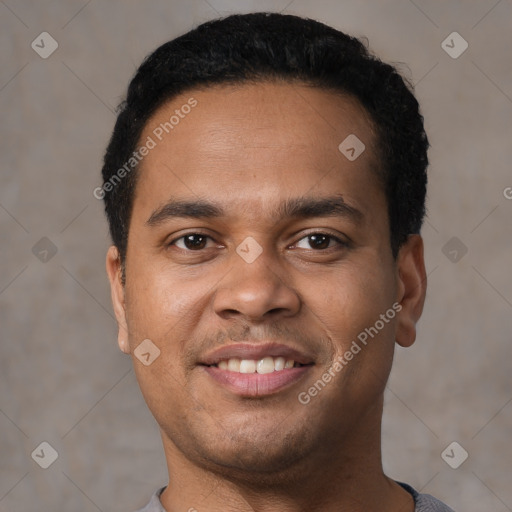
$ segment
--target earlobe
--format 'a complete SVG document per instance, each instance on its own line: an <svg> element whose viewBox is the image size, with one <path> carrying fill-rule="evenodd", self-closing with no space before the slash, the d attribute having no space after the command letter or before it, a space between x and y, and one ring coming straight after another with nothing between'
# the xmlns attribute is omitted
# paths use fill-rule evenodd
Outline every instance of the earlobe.
<svg viewBox="0 0 512 512"><path fill-rule="evenodd" d="M398 295L397 299L402 307L401 312L397 315L396 334L396 340L399 345L406 347L411 346L414 342L416 338L416 324L421 316L423 309L426 293L427 280L424 261L423 241L420 235L410 235L408 239L401 247L397 258L398 274Z"/></svg>
<svg viewBox="0 0 512 512"><path fill-rule="evenodd" d="M121 336L121 333L119 333L118 336L118 345L121 351L126 354L130 354L129 344L127 340Z"/></svg>
<svg viewBox="0 0 512 512"><path fill-rule="evenodd" d="M117 247L111 246L107 252L106 261L106 270L109 278L111 289L111 297L114 311L118 325L118 345L121 351L127 354L130 353L128 334L128 330L126 321L125 298L125 293L124 286L122 282L122 272L120 255Z"/></svg>

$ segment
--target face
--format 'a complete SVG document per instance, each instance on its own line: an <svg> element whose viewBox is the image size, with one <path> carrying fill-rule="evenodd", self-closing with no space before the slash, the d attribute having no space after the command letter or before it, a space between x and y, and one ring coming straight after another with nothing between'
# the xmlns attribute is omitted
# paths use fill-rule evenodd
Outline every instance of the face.
<svg viewBox="0 0 512 512"><path fill-rule="evenodd" d="M148 405L160 426L166 447L205 467L262 472L286 468L309 457L328 457L335 446L341 449L356 432L380 422L383 389L390 371L395 340L406 346L414 341L414 325L421 312L424 295L424 272L420 237L413 236L395 260L391 253L386 199L377 175L376 139L372 125L363 108L352 98L303 85L263 83L237 86L223 86L187 92L160 108L147 124L140 144L152 139L156 144L141 161L128 239L125 287L120 282L119 262L115 248L110 249L107 261L122 350L132 354L137 378ZM358 157L353 138L345 155L337 146L353 134L366 146ZM143 340L152 340L143 351L147 366L138 359L136 350ZM179 113L179 121L166 131L161 126Z"/></svg>

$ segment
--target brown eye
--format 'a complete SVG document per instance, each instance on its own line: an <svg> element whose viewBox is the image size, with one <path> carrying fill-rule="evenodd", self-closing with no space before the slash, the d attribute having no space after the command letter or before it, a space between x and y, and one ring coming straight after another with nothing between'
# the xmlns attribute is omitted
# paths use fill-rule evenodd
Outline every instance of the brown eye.
<svg viewBox="0 0 512 512"><path fill-rule="evenodd" d="M316 235L312 235L308 236L310 246L315 249L325 249L329 247L331 237L327 235L319 234L314 234Z"/></svg>
<svg viewBox="0 0 512 512"><path fill-rule="evenodd" d="M198 250L206 248L207 240L211 237L198 233L190 233L179 238L171 242L169 245L175 245L180 248L186 250Z"/></svg>
<svg viewBox="0 0 512 512"><path fill-rule="evenodd" d="M347 244L336 237L330 234L326 233L312 233L299 240L295 246L299 248L305 249L322 250L329 249L337 245L339 247L345 247Z"/></svg>

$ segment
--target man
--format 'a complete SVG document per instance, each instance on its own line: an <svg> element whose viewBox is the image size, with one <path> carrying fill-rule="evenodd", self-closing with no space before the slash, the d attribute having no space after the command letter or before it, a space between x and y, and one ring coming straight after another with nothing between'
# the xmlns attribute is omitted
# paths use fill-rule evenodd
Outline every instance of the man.
<svg viewBox="0 0 512 512"><path fill-rule="evenodd" d="M160 47L144 61L130 85L105 156L102 185L94 194L104 198L113 244L106 257L121 351L132 355L137 378L146 401L160 428L169 474L169 486L157 491L144 511L323 511L378 512L449 511L441 502L383 475L380 443L383 394L392 363L394 345L410 346L416 339L415 326L422 312L426 287L422 239L419 234L424 212L428 142L415 98L394 68L371 56L359 41L318 22L285 15L258 13L212 21Z"/></svg>

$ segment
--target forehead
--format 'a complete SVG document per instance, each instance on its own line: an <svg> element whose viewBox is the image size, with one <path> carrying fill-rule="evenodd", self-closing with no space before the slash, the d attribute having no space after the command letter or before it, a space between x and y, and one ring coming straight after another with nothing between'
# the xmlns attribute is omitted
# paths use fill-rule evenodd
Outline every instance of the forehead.
<svg viewBox="0 0 512 512"><path fill-rule="evenodd" d="M355 195L358 189L370 194L372 187L376 188L376 173L372 171L378 164L375 154L375 136L371 120L362 106L350 96L300 84L263 82L238 85L219 85L207 88L191 90L176 97L159 108L146 124L140 140L141 145L151 139L153 147L139 164L139 176L135 202L146 209L164 201L170 196L209 197L213 195L223 203L254 204L261 205L283 196L302 196L324 191ZM358 153L362 147L364 143L364 150L354 161L349 158L353 153L342 153L353 146Z"/></svg>

